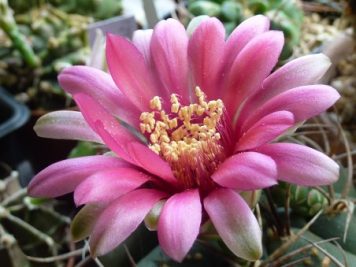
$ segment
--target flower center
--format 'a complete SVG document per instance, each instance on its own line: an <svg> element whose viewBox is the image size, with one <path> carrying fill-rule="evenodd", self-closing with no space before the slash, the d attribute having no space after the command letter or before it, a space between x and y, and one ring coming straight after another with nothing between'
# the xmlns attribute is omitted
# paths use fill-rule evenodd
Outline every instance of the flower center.
<svg viewBox="0 0 356 267"><path fill-rule="evenodd" d="M219 130L220 121L224 111L224 107L223 103L220 99L207 102L206 97L199 87L196 87L195 92L198 102L187 106L182 106L176 94L172 94L170 98L171 107L169 113L162 109L162 102L160 98L156 96L150 102L151 112L143 112L140 117L140 131L149 138L150 143L149 148L166 160L170 165L176 178L182 183L185 188L207 186L213 183L209 177L225 157L220 135Z"/></svg>

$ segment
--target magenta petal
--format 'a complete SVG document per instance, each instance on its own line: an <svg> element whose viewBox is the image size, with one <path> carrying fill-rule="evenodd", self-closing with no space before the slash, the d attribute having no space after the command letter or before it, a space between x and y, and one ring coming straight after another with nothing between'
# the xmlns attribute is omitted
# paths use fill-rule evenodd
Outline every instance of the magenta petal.
<svg viewBox="0 0 356 267"><path fill-rule="evenodd" d="M171 168L167 162L165 161L150 149L146 146L136 142L132 142L127 147L129 155L134 161L136 165L141 167L147 171L161 178L174 185L177 185L177 181L172 172Z"/></svg>
<svg viewBox="0 0 356 267"><path fill-rule="evenodd" d="M337 101L341 95L332 87L324 85L311 85L309 86L304 86L291 89L272 98L254 112L252 114L245 122L243 126L243 130L249 129L251 126L263 117L271 113L284 110L293 113L295 122L299 122L310 118L323 112Z"/></svg>
<svg viewBox="0 0 356 267"><path fill-rule="evenodd" d="M185 103L188 101L188 60L187 55L188 37L183 25L176 20L172 19L159 22L154 29L151 44L151 53L155 68L160 79L167 92L172 93L176 93L181 96Z"/></svg>
<svg viewBox="0 0 356 267"><path fill-rule="evenodd" d="M132 104L126 96L122 94L115 84L110 75L98 69L86 66L72 66L64 69L58 77L59 82L62 88L67 92L73 95L79 93L84 93L90 96L103 106L104 106L112 113L128 123L132 125L137 126L139 122L140 111Z"/></svg>
<svg viewBox="0 0 356 267"><path fill-rule="evenodd" d="M214 181L222 186L243 191L255 190L268 187L277 184L277 171L276 164L272 158L263 154L255 152L244 152L237 154L230 157L221 164L212 176Z"/></svg>
<svg viewBox="0 0 356 267"><path fill-rule="evenodd" d="M144 57L140 52L137 47L122 36L116 36L108 33L106 43L106 57L111 76L112 76L115 82L123 93L127 96L136 107L142 111L149 110L149 101L155 96L159 95L159 92L152 77L149 69L146 64Z"/></svg>
<svg viewBox="0 0 356 267"><path fill-rule="evenodd" d="M91 203L100 203L104 202L107 203L114 200L122 195L135 189L150 179L149 176L135 169L122 167L122 168L109 169L98 172L91 176L86 179L77 186L74 192L74 199L77 206L84 204Z"/></svg>
<svg viewBox="0 0 356 267"><path fill-rule="evenodd" d="M235 151L239 151L252 149L269 142L273 140L283 133L294 124L294 117L292 113L287 111L279 111L267 115L260 120L243 134L239 139L235 147Z"/></svg>
<svg viewBox="0 0 356 267"><path fill-rule="evenodd" d="M248 115L248 110L254 110L273 97L295 87L310 85L317 83L319 80L325 73L331 64L329 58L322 54L316 54L314 55L309 55L292 60L273 73L264 80L261 90L258 91L247 100L241 112L241 118L238 118L240 122L244 121Z"/></svg>
<svg viewBox="0 0 356 267"><path fill-rule="evenodd" d="M228 70L231 66L236 57L245 46L255 37L267 31L269 28L270 23L268 18L262 15L258 15L250 18L242 22L231 34L227 40L224 53L224 69Z"/></svg>
<svg viewBox="0 0 356 267"><path fill-rule="evenodd" d="M35 124L34 129L37 135L41 137L60 139L79 140L90 141L99 143L103 142L99 136L89 127L81 113L76 111L55 111L46 114L39 118Z"/></svg>
<svg viewBox="0 0 356 267"><path fill-rule="evenodd" d="M164 193L156 190L146 189L138 189L121 197L116 200L105 209L98 219L94 227L90 240L90 249L93 256L102 255L112 250L121 243L138 227L155 203L166 196Z"/></svg>
<svg viewBox="0 0 356 267"><path fill-rule="evenodd" d="M223 100L227 109L232 117L236 110L246 97L253 93L260 88L264 79L268 76L277 62L279 56L284 42L283 33L276 31L269 31L259 35L249 42L238 55L234 61L230 71L227 75L227 82L223 97Z"/></svg>
<svg viewBox="0 0 356 267"><path fill-rule="evenodd" d="M136 141L133 135L124 127L120 124L118 120L113 117L109 112L92 98L90 96L83 94L77 94L73 97L80 109L83 115L87 122L94 131L100 136L107 146L121 157L126 160L132 163L132 160L128 156L125 149L124 144L127 144L129 142Z"/></svg>
<svg viewBox="0 0 356 267"><path fill-rule="evenodd" d="M322 54L316 54L312 55L309 55L295 59L289 62L270 75L269 77L265 79L263 83L264 95L265 100L283 92L288 89L302 86L315 84L319 81L329 68L331 64L330 59L326 56Z"/></svg>
<svg viewBox="0 0 356 267"><path fill-rule="evenodd" d="M224 40L225 36L225 30L221 22L215 18L209 18L200 23L200 24L194 32L189 41L188 56L189 54L189 62L192 74L193 82L195 86L199 86L205 93L209 99L214 99L220 92L216 89L218 85L218 73L223 62L223 54L225 42Z"/></svg>
<svg viewBox="0 0 356 267"><path fill-rule="evenodd" d="M262 255L262 234L258 223L254 215L249 207L239 194L229 189L218 189L214 191L204 199L204 206L212 222L223 241L234 254L244 259L254 261L259 259Z"/></svg>
<svg viewBox="0 0 356 267"><path fill-rule="evenodd" d="M53 164L43 170L34 177L31 181L28 188L29 195L36 197L55 197L66 194L73 191L85 178L97 172L110 168L129 166L129 164L124 161L114 157L104 156L87 156L89 157L84 157L64 160Z"/></svg>
<svg viewBox="0 0 356 267"><path fill-rule="evenodd" d="M339 167L337 163L324 154L308 147L300 145L287 143L277 143L275 144L269 144L258 148L259 152L267 155L273 158L277 165L278 175L278 179L303 186L314 186L325 185L333 183L339 178Z"/></svg>
<svg viewBox="0 0 356 267"><path fill-rule="evenodd" d="M168 199L163 208L159 218L158 227L158 236L160 245L165 253L176 261L181 262L192 246L199 232L202 216L202 210L199 193L198 189L194 189L173 195L172 197Z"/></svg>

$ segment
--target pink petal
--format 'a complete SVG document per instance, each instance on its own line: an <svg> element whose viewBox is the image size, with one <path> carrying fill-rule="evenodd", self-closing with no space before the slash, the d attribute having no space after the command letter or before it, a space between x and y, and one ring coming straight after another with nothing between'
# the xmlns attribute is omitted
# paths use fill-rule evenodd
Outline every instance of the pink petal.
<svg viewBox="0 0 356 267"><path fill-rule="evenodd" d="M145 145L140 144L130 132L125 128L101 106L88 96L83 94L76 94L74 98L88 123L98 134L104 141L107 146L125 160L133 164L143 168L152 173L172 183L177 183L177 181L173 175L170 167L167 162L162 159Z"/></svg>
<svg viewBox="0 0 356 267"><path fill-rule="evenodd" d="M278 111L267 115L264 117L255 124L249 129L239 138L238 142L235 147L235 151L240 151L252 149L269 142L273 140L283 133L294 124L294 117L292 113L287 111Z"/></svg>
<svg viewBox="0 0 356 267"><path fill-rule="evenodd" d="M74 193L74 199L77 206L84 204L91 203L100 203L104 202L107 203L112 201L120 196L137 188L150 179L149 176L135 169L122 167L123 168L119 168L109 169L98 172L91 176L86 179L77 186Z"/></svg>
<svg viewBox="0 0 356 267"><path fill-rule="evenodd" d="M270 73L277 62L279 56L283 46L284 40L282 32L274 31L269 31L259 35L250 41L236 57L230 71L227 75L227 82L223 98L226 107L232 117L236 110L246 97L258 90L264 80Z"/></svg>
<svg viewBox="0 0 356 267"><path fill-rule="evenodd" d="M177 185L177 181L172 172L171 168L167 162L165 161L150 149L148 147L137 142L132 142L127 146L128 152L130 156L134 161L136 165L141 167L147 171L163 179L173 185Z"/></svg>
<svg viewBox="0 0 356 267"><path fill-rule="evenodd" d="M76 111L55 111L46 114L40 117L35 124L34 129L37 135L41 137L58 139L81 140L102 143L101 138L89 127L81 113Z"/></svg>
<svg viewBox="0 0 356 267"><path fill-rule="evenodd" d="M193 75L192 75L194 86L199 86L207 95L209 99L213 99L220 93L217 89L218 83L218 78L219 71L223 62L223 54L225 42L224 40L225 36L225 30L221 22L215 18L209 18L200 23L193 33L189 41L189 46L188 51L190 67Z"/></svg>
<svg viewBox="0 0 356 267"><path fill-rule="evenodd" d="M308 147L300 145L287 143L277 143L275 144L269 144L258 148L259 152L267 155L273 158L277 165L278 175L278 179L304 186L314 186L325 185L333 183L339 178L339 167L337 163L324 154Z"/></svg>
<svg viewBox="0 0 356 267"><path fill-rule="evenodd" d="M292 88L308 85L316 84L323 76L329 68L331 64L330 59L323 54L315 54L298 58L289 62L270 75L269 77L265 79L263 83L264 93L264 99L268 99L285 91Z"/></svg>
<svg viewBox="0 0 356 267"><path fill-rule="evenodd" d="M168 199L163 208L159 218L158 227L158 236L160 245L164 252L170 257L179 262L181 262L192 246L195 240L198 235L202 217L202 210L199 193L198 189L194 189L177 194Z"/></svg>
<svg viewBox="0 0 356 267"><path fill-rule="evenodd" d="M176 20L172 19L159 22L154 29L151 44L151 53L155 68L162 83L168 95L171 93L176 93L181 96L184 102L188 102L188 60L187 55L188 37L183 25Z"/></svg>
<svg viewBox="0 0 356 267"><path fill-rule="evenodd" d="M248 114L247 110L253 110L275 96L289 89L302 86L311 85L317 83L326 72L331 65L329 58L322 54L317 54L313 55L308 55L291 61L277 70L264 80L261 90L258 91L248 99L241 112L242 117L240 121L244 120Z"/></svg>
<svg viewBox="0 0 356 267"><path fill-rule="evenodd" d="M276 165L272 158L257 152L242 152L230 157L221 164L212 176L214 181L222 186L243 191L255 190L271 186L277 184L277 170Z"/></svg>
<svg viewBox="0 0 356 267"><path fill-rule="evenodd" d="M104 156L87 156L89 157L84 157L64 160L53 164L43 170L34 177L31 181L28 188L29 195L36 197L55 197L66 194L73 191L85 178L97 172L110 168L129 166L126 162L114 157Z"/></svg>
<svg viewBox="0 0 356 267"><path fill-rule="evenodd" d="M121 197L108 206L100 216L94 227L90 240L90 249L93 256L102 255L112 250L121 243L138 227L155 203L166 196L164 193L150 189L138 189Z"/></svg>
<svg viewBox="0 0 356 267"><path fill-rule="evenodd" d="M102 106L98 103L91 97L87 95L83 94L75 94L73 97L90 127L100 136L107 146L121 157L129 162L133 163L132 159L127 155L125 146L123 145L136 140L133 135L124 127Z"/></svg>
<svg viewBox="0 0 356 267"><path fill-rule="evenodd" d="M231 66L236 57L249 42L254 38L259 35L269 30L269 19L262 15L256 15L242 22L231 34L227 40L224 53L224 69L228 70Z"/></svg>
<svg viewBox="0 0 356 267"><path fill-rule="evenodd" d="M145 111L149 110L149 103L152 98L159 95L159 89L156 85L146 64L144 57L140 52L133 44L123 37L110 34L108 33L106 43L106 57L111 76L112 76L115 82L128 99L141 111Z"/></svg>
<svg viewBox="0 0 356 267"><path fill-rule="evenodd" d="M150 65L151 59L150 44L153 32L152 28L147 30L136 30L133 35L132 41L133 43L138 49L144 57L147 64L148 65Z"/></svg>
<svg viewBox="0 0 356 267"><path fill-rule="evenodd" d="M62 88L67 92L73 95L79 93L84 93L90 96L103 106L104 106L112 113L133 126L137 126L139 122L140 111L134 106L126 96L122 94L113 81L110 75L98 69L86 66L72 66L64 69L58 77L59 82Z"/></svg>
<svg viewBox="0 0 356 267"><path fill-rule="evenodd" d="M254 261L259 259L262 255L262 234L258 223L252 211L239 194L229 189L218 189L214 191L204 199L204 206L211 220L220 236L231 251L236 255L244 259Z"/></svg>
<svg viewBox="0 0 356 267"><path fill-rule="evenodd" d="M312 85L308 86L305 86L294 88L276 96L268 101L253 113L246 121L243 126L244 130L248 129L255 123L263 117L271 113L284 110L293 113L294 117L296 123L310 118L323 112L337 101L340 96L338 92L330 86L322 85Z"/></svg>

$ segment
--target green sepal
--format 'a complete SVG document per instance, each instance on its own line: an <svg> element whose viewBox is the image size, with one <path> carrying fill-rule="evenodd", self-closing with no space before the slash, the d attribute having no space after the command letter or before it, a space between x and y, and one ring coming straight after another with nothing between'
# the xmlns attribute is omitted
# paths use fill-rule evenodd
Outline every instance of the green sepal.
<svg viewBox="0 0 356 267"><path fill-rule="evenodd" d="M72 221L70 231L71 229L71 234L74 242L75 241L79 241L84 239L89 236L92 230L97 219L103 208L103 206L99 204L87 204L78 212Z"/></svg>

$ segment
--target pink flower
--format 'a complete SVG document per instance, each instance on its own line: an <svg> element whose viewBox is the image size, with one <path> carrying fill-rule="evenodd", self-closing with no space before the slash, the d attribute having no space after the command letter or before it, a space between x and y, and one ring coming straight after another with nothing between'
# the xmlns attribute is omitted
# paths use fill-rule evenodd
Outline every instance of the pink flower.
<svg viewBox="0 0 356 267"><path fill-rule="evenodd" d="M189 37L183 26L173 19L160 22L153 31L136 31L132 42L118 36L108 34L106 52L110 75L98 69L82 66L66 68L59 76L60 85L72 95L81 111L60 111L47 114L39 120L35 127L38 135L45 137L87 140L105 144L115 155L101 155L65 160L54 164L37 174L29 186L29 194L38 197L56 197L73 191L76 205L86 205L74 220L74 228L82 228L77 238L84 238L90 234L90 246L92 255L101 255L113 249L127 238L153 209L159 216L157 226L159 242L166 254L180 262L192 246L199 233L201 224L210 219L225 244L238 256L248 260L257 260L262 254L260 226L251 210L238 193L273 186L280 180L306 186L326 185L335 182L338 176L338 165L322 153L301 145L286 143L271 143L291 127L322 112L335 103L340 94L327 85L314 85L330 66L328 58L320 54L307 56L291 61L271 74L283 46L283 36L281 32L269 30L269 22L265 16L255 16L242 23L226 41L223 25L216 18L209 18L200 23Z"/></svg>

